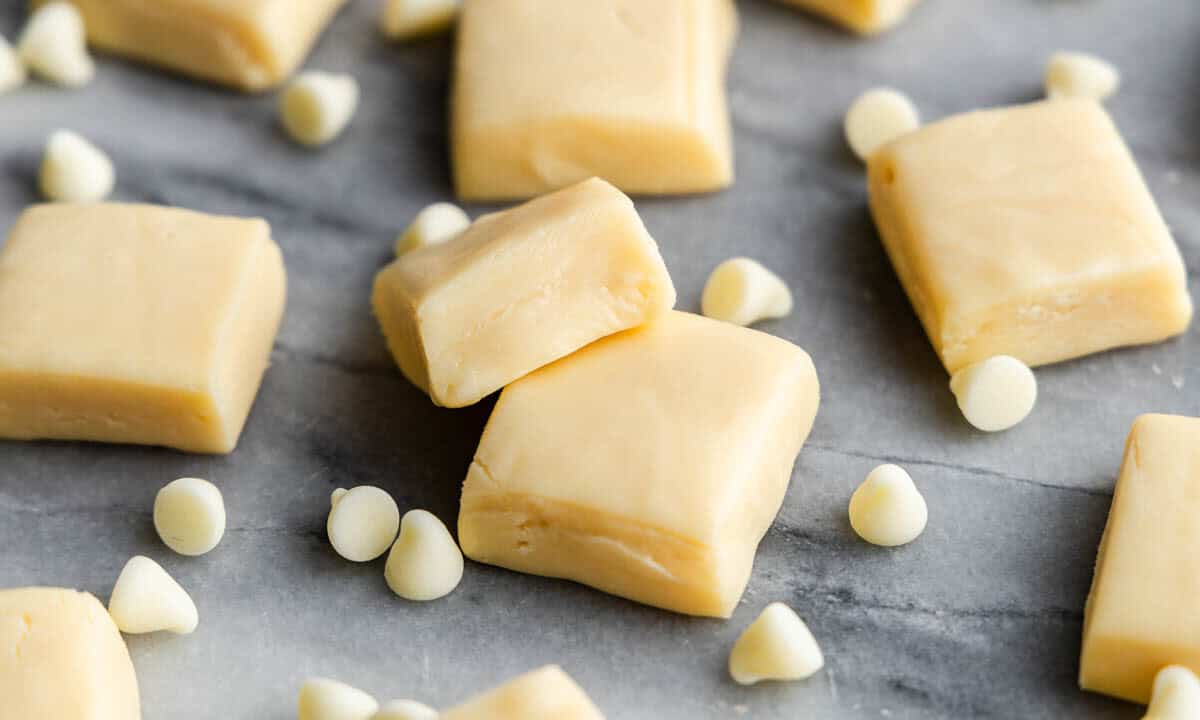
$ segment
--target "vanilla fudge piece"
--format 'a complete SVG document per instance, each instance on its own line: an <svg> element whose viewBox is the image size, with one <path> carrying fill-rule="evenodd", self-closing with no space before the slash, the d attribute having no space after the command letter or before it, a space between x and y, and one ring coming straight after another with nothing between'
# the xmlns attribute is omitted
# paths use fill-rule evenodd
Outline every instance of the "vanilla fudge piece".
<svg viewBox="0 0 1200 720"><path fill-rule="evenodd" d="M0 720L138 720L140 713L138 685L133 666L123 638L102 604L92 595L67 589L34 587L0 591Z"/></svg>
<svg viewBox="0 0 1200 720"><path fill-rule="evenodd" d="M439 720L604 720L604 716L577 684L559 666L547 666L520 676L467 702L443 712Z"/></svg>
<svg viewBox="0 0 1200 720"><path fill-rule="evenodd" d="M1091 592L1086 605L1080 667L1080 683L1083 688L1144 704L1150 699L1155 675L1165 665L1182 665L1200 673L1200 612L1196 612L1200 589L1200 439L1200 418L1145 414L1135 421L1126 444L1125 455L1099 551Z"/></svg>
<svg viewBox="0 0 1200 720"><path fill-rule="evenodd" d="M783 0L783 1L826 17L860 34L874 34L888 29L902 21L916 4L917 0Z"/></svg>
<svg viewBox="0 0 1200 720"><path fill-rule="evenodd" d="M71 0L83 15L90 44L99 49L160 66L169 70L250 91L264 90L278 85L299 67L320 34L346 0L106 0ZM51 0L33 0L35 8Z"/></svg>
<svg viewBox="0 0 1200 720"><path fill-rule="evenodd" d="M582 3L557 0L465 0L460 18L452 122L452 152L457 195L468 200L526 198L595 176L603 177L626 192L638 194L674 194L712 191L729 186L733 177L732 146L725 86L726 69L737 30L736 8L731 0L591 0Z"/></svg>
<svg viewBox="0 0 1200 720"><path fill-rule="evenodd" d="M758 545L781 506L796 457L812 426L819 400L817 375L809 356L795 345L770 335L686 313L672 312L652 324L602 340L507 387L496 405L466 479L459 518L459 537L464 554L475 560L533 574L570 579L640 602L692 615L729 617L747 584Z"/></svg>
<svg viewBox="0 0 1200 720"><path fill-rule="evenodd" d="M604 336L646 323L675 305L675 290L654 241L647 233L631 201L608 183L593 179L504 212L481 217L462 234L446 242L406 253L377 275L372 304L398 365L406 376L442 407L468 406L530 372Z"/></svg>
<svg viewBox="0 0 1200 720"><path fill-rule="evenodd" d="M210 216L184 210L144 205L107 204L34 206L21 215L0 253L0 434L1 438L83 440L168 446L192 452L227 453L234 449L265 371L283 309L286 281L281 254L264 221Z"/></svg>
<svg viewBox="0 0 1200 720"><path fill-rule="evenodd" d="M1060 100L966 114L935 123L884 146L869 157L870 204L886 251L938 355L950 373L996 355L1010 355L1031 366L1070 359L1111 348L1159 341L1184 332L1193 314L1182 259L1164 221L1116 127L1098 103L1088 100Z"/></svg>

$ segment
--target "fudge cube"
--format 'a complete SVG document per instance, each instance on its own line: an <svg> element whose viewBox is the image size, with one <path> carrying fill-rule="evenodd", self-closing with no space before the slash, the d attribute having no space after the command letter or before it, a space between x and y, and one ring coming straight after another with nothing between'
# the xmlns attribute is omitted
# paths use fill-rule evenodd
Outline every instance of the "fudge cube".
<svg viewBox="0 0 1200 720"><path fill-rule="evenodd" d="M325 27L346 0L156 0L152 2L133 0L71 0L84 17L89 43L100 49L163 67L170 70L246 90L263 90L278 85L298 68ZM34 8L54 0L33 0Z"/></svg>
<svg viewBox="0 0 1200 720"><path fill-rule="evenodd" d="M1155 674L1166 665L1183 665L1200 673L1200 521L1200 418L1146 414L1136 420L1130 433L1106 528L1100 545L1092 588L1086 605L1081 656L1080 683L1083 688L1144 704L1150 700Z"/></svg>
<svg viewBox="0 0 1200 720"><path fill-rule="evenodd" d="M1193 314L1182 259L1155 202L1111 119L1098 103L1088 100L1057 100L1016 107L970 113L935 123L884 146L869 158L870 205L886 251L939 357L950 373L994 355L1011 355L1032 366L1070 359L1111 348L1160 341L1185 331Z"/></svg>
<svg viewBox="0 0 1200 720"><path fill-rule="evenodd" d="M463 407L474 403L515 380L601 337L646 323L675 305L675 290L653 239L648 234L630 200L608 183L593 179L504 212L481 217L457 238L405 254L377 275L372 303L391 351L404 374L442 407Z"/></svg>
<svg viewBox="0 0 1200 720"><path fill-rule="evenodd" d="M748 582L757 547L781 507L796 457L811 428L819 402L818 376L808 355L793 344L767 334L685 313L672 312L652 324L602 340L505 388L490 419L465 482L458 525L461 548L472 559L527 573L569 579L633 600L687 614L729 617Z"/></svg>
<svg viewBox="0 0 1200 720"><path fill-rule="evenodd" d="M917 0L785 0L783 1L826 17L860 34L874 34L888 29L902 21L916 4Z"/></svg>
<svg viewBox="0 0 1200 720"><path fill-rule="evenodd" d="M455 181L459 196L468 199L527 198L599 175L629 193L672 194L712 191L732 183L732 145L725 87L726 70L738 24L732 0L591 0L582 3L557 0L466 0L461 12L452 111L452 146Z"/></svg>
<svg viewBox="0 0 1200 720"><path fill-rule="evenodd" d="M22 588L0 591L0 720L138 720L140 716L139 692L134 669L123 638L102 604L90 594L56 588Z"/></svg>
<svg viewBox="0 0 1200 720"><path fill-rule="evenodd" d="M285 276L281 253L264 221L210 216L172 208L121 204L57 205L35 206L21 215L0 255L0 438L80 440L161 445L201 453L228 453L235 447L267 365L284 306Z"/></svg>
<svg viewBox="0 0 1200 720"><path fill-rule="evenodd" d="M577 684L559 666L547 666L520 676L475 698L442 713L441 720L604 720L604 716Z"/></svg>

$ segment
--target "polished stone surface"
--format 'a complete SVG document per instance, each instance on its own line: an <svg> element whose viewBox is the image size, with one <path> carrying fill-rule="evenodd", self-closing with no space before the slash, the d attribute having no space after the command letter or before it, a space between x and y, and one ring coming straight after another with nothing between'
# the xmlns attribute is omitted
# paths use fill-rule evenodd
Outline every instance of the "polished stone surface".
<svg viewBox="0 0 1200 720"><path fill-rule="evenodd" d="M824 403L777 523L764 541L748 593L732 622L682 618L572 585L470 564L460 589L444 601L414 606L388 593L379 562L355 566L336 557L323 534L329 490L367 482L389 489L403 508L424 507L453 522L459 486L490 407L437 410L394 370L367 306L371 277L388 259L393 236L418 208L449 195L444 112L451 44L443 39L388 46L375 31L376 2L357 0L339 17L308 65L356 73L364 87L364 104L346 138L315 154L289 144L276 126L273 97L243 97L106 58L92 87L71 93L36 84L0 99L0 227L7 228L34 194L39 145L54 127L73 127L111 151L119 170L118 198L269 218L287 257L291 301L268 375L238 452L221 459L130 447L0 442L0 587L30 584L76 585L105 597L126 558L140 552L161 561L193 594L203 618L196 635L130 637L148 719L293 718L296 688L308 674L336 676L385 697L411 696L442 706L540 663L562 662L613 718L1137 718L1139 708L1078 691L1075 681L1082 608L1126 432L1138 412L1200 412L1200 338L1196 331L1165 345L1109 353L1039 371L1042 399L1028 422L998 436L975 433L959 418L944 375L886 261L866 211L862 171L840 139L840 114L861 89L885 82L909 91L927 118L1038 97L1043 59L1058 47L1098 51L1123 68L1126 85L1110 104L1193 268L1200 268L1200 99L1194 84L1200 61L1200 4L1178 0L927 0L906 25L877 40L860 41L779 4L747 0L731 83L739 177L734 189L716 196L639 202L680 289L680 307L695 310L707 270L734 253L755 256L784 275L796 293L796 313L762 328L806 346L821 372ZM792 603L824 644L828 669L807 682L742 689L727 679L723 665L736 634L773 599ZM871 467L884 460L905 464L929 499L930 528L914 545L890 551L867 546L854 537L844 513L850 492ZM149 516L159 486L182 474L211 478L224 490L230 530L216 551L197 560L175 556L157 541ZM13 37L25 3L7 0L0 7L0 33Z"/></svg>

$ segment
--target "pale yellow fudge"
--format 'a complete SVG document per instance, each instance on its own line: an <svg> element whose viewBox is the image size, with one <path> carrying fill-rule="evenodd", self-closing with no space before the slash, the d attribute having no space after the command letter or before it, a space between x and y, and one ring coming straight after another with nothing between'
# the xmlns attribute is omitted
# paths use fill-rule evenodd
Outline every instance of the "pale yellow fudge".
<svg viewBox="0 0 1200 720"><path fill-rule="evenodd" d="M372 303L390 348L403 373L439 405L449 407L469 406L517 379L604 336L646 323L673 307L677 295L654 240L649 236L630 200L608 183L592 179L501 213L481 217L464 232L447 242L407 252L377 275Z"/></svg>
<svg viewBox="0 0 1200 720"><path fill-rule="evenodd" d="M440 714L440 720L604 720L604 716L578 685L559 666L547 666L527 673Z"/></svg>
<svg viewBox="0 0 1200 720"><path fill-rule="evenodd" d="M168 446L193 452L228 453L235 447L265 371L284 305L285 273L281 254L265 221L211 216L179 209L142 205L104 204L35 206L21 215L0 253L0 438L83 440Z"/></svg>
<svg viewBox="0 0 1200 720"><path fill-rule="evenodd" d="M1186 331L1193 312L1181 255L1131 155L1106 112L1091 100L1061 100L965 114L935 123L884 146L869 157L869 187L871 207L886 251L939 357L950 373L997 355L1010 355L1031 366L1061 361L1120 346L1157 342Z"/></svg>
<svg viewBox="0 0 1200 720"><path fill-rule="evenodd" d="M918 0L783 0L783 1L829 18L856 32L863 34L874 34L890 28L902 21L916 4Z"/></svg>
<svg viewBox="0 0 1200 720"><path fill-rule="evenodd" d="M157 65L170 70L250 91L263 90L278 85L298 68L323 30L346 0L70 0L84 16L89 43L99 49ZM33 0L34 8L51 0Z"/></svg>
<svg viewBox="0 0 1200 720"><path fill-rule="evenodd" d="M138 720L140 713L137 679L124 641L103 605L93 595L66 589L33 587L0 591L0 720Z"/></svg>
<svg viewBox="0 0 1200 720"><path fill-rule="evenodd" d="M819 399L818 378L809 356L797 346L774 336L690 314L673 312L655 322L596 343L507 387L497 403L465 480L459 519L459 538L464 554L475 560L533 574L569 579L640 602L692 615L729 617L746 587L758 545L780 508L795 459L815 419Z"/></svg>
<svg viewBox="0 0 1200 720"><path fill-rule="evenodd" d="M732 144L725 86L726 69L737 30L737 14L732 0L590 0L581 3L556 0L465 0L460 20L452 112L452 152L457 193L464 199L528 198L597 175L627 192L638 194L674 194L712 191L728 186L733 180Z"/></svg>
<svg viewBox="0 0 1200 720"><path fill-rule="evenodd" d="M1182 665L1200 673L1200 612L1196 609L1200 591L1200 459L1200 418L1145 414L1137 419L1130 433L1107 524L1099 549L1093 585L1086 605L1080 666L1080 683L1083 688L1145 704L1150 699L1156 673L1167 665Z"/></svg>

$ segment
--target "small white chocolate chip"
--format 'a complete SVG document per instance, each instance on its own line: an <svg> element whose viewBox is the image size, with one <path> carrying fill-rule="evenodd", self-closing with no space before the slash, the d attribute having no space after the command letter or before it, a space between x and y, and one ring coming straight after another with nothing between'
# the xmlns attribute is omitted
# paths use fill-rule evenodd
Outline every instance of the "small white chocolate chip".
<svg viewBox="0 0 1200 720"><path fill-rule="evenodd" d="M1200 720L1200 681L1195 673L1187 667L1175 665L1165 667L1158 672L1153 683L1152 698L1143 720Z"/></svg>
<svg viewBox="0 0 1200 720"><path fill-rule="evenodd" d="M381 21L381 27L386 36L397 39L408 39L445 31L453 25L461 8L461 0L388 0Z"/></svg>
<svg viewBox="0 0 1200 720"><path fill-rule="evenodd" d="M0 95L23 85L28 77L23 63L18 56L16 51L2 35L0 35Z"/></svg>
<svg viewBox="0 0 1200 720"><path fill-rule="evenodd" d="M729 671L732 678L740 684L749 685L766 680L801 680L812 676L824 666L824 658L819 645L802 619L787 605L776 602L767 606L758 617L738 638L729 657Z"/></svg>
<svg viewBox="0 0 1200 720"><path fill-rule="evenodd" d="M300 691L298 705L298 720L369 720L379 708L378 702L368 693L341 682L325 678L311 678L305 682Z"/></svg>
<svg viewBox="0 0 1200 720"><path fill-rule="evenodd" d="M58 130L51 134L46 144L39 172L39 185L42 194L48 201L82 203L102 201L111 193L115 184L115 169L109 157L95 145L76 133L66 130Z"/></svg>
<svg viewBox="0 0 1200 720"><path fill-rule="evenodd" d="M42 78L65 87L81 87L91 81L95 73L95 65L87 50L84 22L77 8L69 2L53 2L43 6L34 12L18 40L17 52L26 67L32 72Z"/></svg>
<svg viewBox="0 0 1200 720"><path fill-rule="evenodd" d="M343 557L354 562L367 562L385 554L395 538L400 522L400 515L396 503L386 491L372 486L358 486L332 499L332 503L327 522L328 537L336 552Z"/></svg>
<svg viewBox="0 0 1200 720"><path fill-rule="evenodd" d="M412 700L394 700L386 703L370 720L437 720L439 713L431 707Z"/></svg>
<svg viewBox="0 0 1200 720"><path fill-rule="evenodd" d="M994 432L1005 430L1017 425L1029 415L1036 403L1037 397L1037 382L1032 370L1019 359L1002 355L992 357L963 369L954 374L950 382L950 387L964 416L971 425L983 431Z"/></svg>
<svg viewBox="0 0 1200 720"><path fill-rule="evenodd" d="M226 527L226 511L221 493L215 485L205 480L194 478L180 478L164 486L157 494L154 505L153 518L155 528L162 541L175 552L189 556L203 555L215 548L222 538Z"/></svg>
<svg viewBox="0 0 1200 720"><path fill-rule="evenodd" d="M849 519L854 530L863 540L876 545L888 547L903 545L915 540L925 529L929 517L926 502L908 473L897 465L885 464L875 468L854 492L849 503Z"/></svg>
<svg viewBox="0 0 1200 720"><path fill-rule="evenodd" d="M470 219L462 209L452 203L440 202L431 205L420 211L406 230L397 239L395 246L395 255L400 256L416 249L445 242L461 234L471 225Z"/></svg>
<svg viewBox="0 0 1200 720"><path fill-rule="evenodd" d="M764 266L749 258L740 257L725 261L715 268L707 280L702 297L702 313L708 317L743 326L747 326L765 319L781 318L790 314L793 308L792 294L784 281Z"/></svg>
<svg viewBox="0 0 1200 720"><path fill-rule="evenodd" d="M126 563L113 588L108 607L109 613L120 630L125 633L132 634L166 631L178 634L191 634L196 628L199 620L197 608L188 593L156 562L144 556L134 556Z"/></svg>
<svg viewBox="0 0 1200 720"><path fill-rule="evenodd" d="M919 113L910 98L891 88L877 88L868 91L857 98L850 107L844 119L844 130L847 141L855 154L864 161L880 147L920 127Z"/></svg>
<svg viewBox="0 0 1200 720"><path fill-rule="evenodd" d="M1099 57L1083 53L1061 51L1053 54L1048 61L1045 73L1045 89L1048 98L1085 98L1097 100L1103 100L1113 95L1120 86L1120 74L1115 66Z"/></svg>
<svg viewBox="0 0 1200 720"><path fill-rule="evenodd" d="M392 548L386 563L385 576L389 587L400 597L414 601L430 601L447 595L457 587L463 575L464 562L462 553L449 531L439 518L425 510L413 510L405 514L401 524L399 536Z"/></svg>
<svg viewBox="0 0 1200 720"><path fill-rule="evenodd" d="M282 124L292 138L301 144L312 147L323 145L333 140L345 130L357 109L360 92L356 79L351 75L312 71L308 71L297 76L284 91L280 105L280 112Z"/></svg>
<svg viewBox="0 0 1200 720"><path fill-rule="evenodd" d="M337 488L332 491L330 499L331 507L335 507L342 498L347 494L348 490L344 488Z"/></svg>

